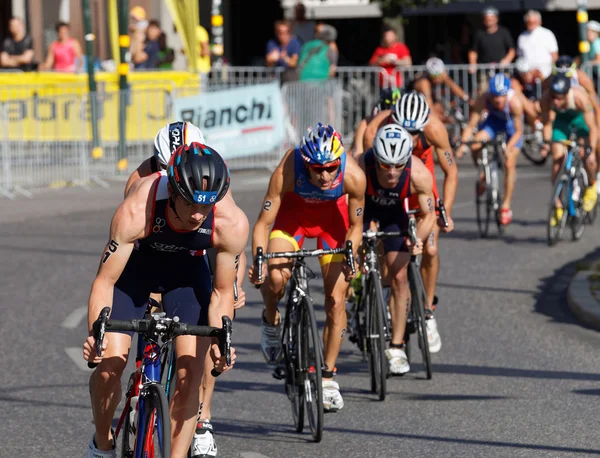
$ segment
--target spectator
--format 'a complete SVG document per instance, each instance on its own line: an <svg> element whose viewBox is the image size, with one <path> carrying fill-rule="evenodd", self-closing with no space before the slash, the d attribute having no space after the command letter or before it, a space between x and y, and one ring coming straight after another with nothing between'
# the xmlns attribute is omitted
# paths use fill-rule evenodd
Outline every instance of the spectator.
<svg viewBox="0 0 600 458"><path fill-rule="evenodd" d="M132 56L132 60L135 69L153 69L158 68L160 47L158 39L162 33L159 22L156 20L150 20L146 32L146 37L143 46L138 45Z"/></svg>
<svg viewBox="0 0 600 458"><path fill-rule="evenodd" d="M336 56L336 60L339 60L339 51L334 37L334 41L329 42L329 46ZM320 20L316 25L315 28L315 37L318 37L322 30L324 26L329 26ZM337 31L334 27L333 29L335 32L335 37L337 37Z"/></svg>
<svg viewBox="0 0 600 458"><path fill-rule="evenodd" d="M304 5L300 2L298 2L295 7L295 18L292 24L292 34L298 38L301 42L301 44L307 43L313 39L316 33L316 25L315 21L310 21L306 19L306 9Z"/></svg>
<svg viewBox="0 0 600 458"><path fill-rule="evenodd" d="M174 50L167 46L167 40L166 35L163 31L158 39L159 46L158 61L158 68L162 70L172 70L175 57Z"/></svg>
<svg viewBox="0 0 600 458"><path fill-rule="evenodd" d="M333 26L324 24L320 27L315 39L309 41L303 45L301 49L298 63L299 77L300 81L315 80L325 80L335 75L338 56L337 52L329 45L336 42L337 32Z"/></svg>
<svg viewBox="0 0 600 458"><path fill-rule="evenodd" d="M60 72L76 72L76 61L78 65L80 72L83 66L82 51L80 43L71 37L69 24L62 22L58 22L55 28L58 36L56 41L52 42L48 50L48 54L45 61L39 67L40 70L52 70Z"/></svg>
<svg viewBox="0 0 600 458"><path fill-rule="evenodd" d="M391 80L394 69L398 66L412 66L412 59L408 47L403 43L399 43L395 30L391 28L386 28L383 33L381 45L376 48L369 62L369 65L382 67L387 72L387 77L381 75L380 82L381 87L386 87L389 85L393 87L401 87L403 82L400 72L396 72L396 81Z"/></svg>
<svg viewBox="0 0 600 458"><path fill-rule="evenodd" d="M506 65L512 62L515 56L514 42L509 32L505 27L498 25L498 10L492 7L488 7L483 12L483 20L484 30L479 30L475 33L472 47L468 54L469 65L471 64L470 73L475 72L474 64L486 64L497 63L502 65Z"/></svg>
<svg viewBox="0 0 600 458"><path fill-rule="evenodd" d="M25 31L25 26L22 20L16 17L11 17L9 24L9 30L11 37L5 39L3 45L2 53L0 55L0 65L5 68L19 69L25 71L29 71L34 70L37 66L34 60L33 42L31 38Z"/></svg>
<svg viewBox="0 0 600 458"><path fill-rule="evenodd" d="M451 59L454 64L465 64L469 62L468 58L468 54L471 48L472 44L472 31L471 27L469 23L465 21L460 26L459 36L457 40L453 41L451 48Z"/></svg>
<svg viewBox="0 0 600 458"><path fill-rule="evenodd" d="M591 63L600 63L600 23L596 21L589 21L587 25L587 39L590 44L590 49L588 57Z"/></svg>
<svg viewBox="0 0 600 458"><path fill-rule="evenodd" d="M291 81L297 79L297 75L295 71L298 61L299 54L301 46L300 41L295 37L291 35L291 28L289 22L285 20L277 20L274 27L276 38L270 40L267 44L266 65L270 67L276 67L283 68L284 72L282 76L282 81Z"/></svg>
<svg viewBox="0 0 600 458"><path fill-rule="evenodd" d="M551 74L552 69L552 65L558 58L558 45L554 34L548 29L541 26L542 22L541 14L537 11L533 10L529 10L524 17L527 30L522 33L518 38L517 45L519 55L525 57L532 68L540 70L545 79Z"/></svg>
<svg viewBox="0 0 600 458"><path fill-rule="evenodd" d="M143 50L146 32L148 26L148 22L146 19L146 13L144 8L140 6L136 6L131 8L129 17L130 19L129 31L130 39L130 53L132 61L135 54L139 54L140 50Z"/></svg>
<svg viewBox="0 0 600 458"><path fill-rule="evenodd" d="M210 46L209 37L208 31L200 25L196 25L196 33L197 47L196 52L199 57L198 62L198 71L202 73L206 73L210 72L211 66Z"/></svg>

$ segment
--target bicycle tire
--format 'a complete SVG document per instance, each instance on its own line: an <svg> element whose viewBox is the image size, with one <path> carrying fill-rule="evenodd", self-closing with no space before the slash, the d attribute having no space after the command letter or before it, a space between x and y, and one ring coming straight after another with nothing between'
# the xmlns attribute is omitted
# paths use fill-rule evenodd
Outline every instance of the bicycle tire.
<svg viewBox="0 0 600 458"><path fill-rule="evenodd" d="M427 334L426 323L424 309L424 305L426 301L426 294L420 272L416 266L411 262L409 266L409 279L411 294L411 306L416 319L415 325L418 338L419 347L421 351L423 363L427 379L432 379L432 366Z"/></svg>
<svg viewBox="0 0 600 458"><path fill-rule="evenodd" d="M585 230L586 213L583 209L583 194L587 186L587 179L586 172L580 168L573 179L573 182L577 181L580 189L580 195L578 201L574 202L576 212L576 216L571 217L571 222L572 240L575 241L579 240L582 236Z"/></svg>
<svg viewBox="0 0 600 458"><path fill-rule="evenodd" d="M166 343L166 348L161 356L161 374L160 383L164 388L168 400L171 401L171 399L175 390L176 376L175 378L176 370L174 347L173 342L171 341Z"/></svg>
<svg viewBox="0 0 600 458"><path fill-rule="evenodd" d="M526 158L534 165L541 166L545 164L549 156L547 155L543 157L541 154L542 149L532 133L524 135L525 139L521 150Z"/></svg>
<svg viewBox="0 0 600 458"><path fill-rule="evenodd" d="M284 351L284 361L286 374L285 383L285 388L286 394L291 405L292 415L296 432L301 433L304 427L304 419L303 386L298 380L298 374L300 374L299 363L299 354L298 350L302 344L301 327L301 320L297 319L292 323L292 316L295 309L291 303L291 296L288 300L288 304L282 336L282 343Z"/></svg>
<svg viewBox="0 0 600 458"><path fill-rule="evenodd" d="M499 188L500 178L500 173L498 165L494 162L490 167L490 174L492 183L494 183L490 189L490 195L489 197L491 206L494 212L494 216L499 235L503 235L505 227L501 222L501 206L503 199L502 193Z"/></svg>
<svg viewBox="0 0 600 458"><path fill-rule="evenodd" d="M305 295L302 300L302 307L301 311L302 315L301 326L303 338L302 341L302 348L300 354L304 385L303 396L305 403L309 426L311 430L311 434L315 442L319 443L322 439L324 418L322 375L323 361L321 342L318 332L315 314L310 299ZM312 342L312 352L311 349L311 340Z"/></svg>
<svg viewBox="0 0 600 458"><path fill-rule="evenodd" d="M555 182L549 207L549 212L547 222L547 242L549 246L554 246L561 238L565 227L568 214L568 208L566 204L568 199L566 195L568 187L567 186L567 176L561 175ZM551 223L555 213L556 205L556 200L561 200L563 211L563 215L561 221L556 226L552 226Z"/></svg>
<svg viewBox="0 0 600 458"><path fill-rule="evenodd" d="M369 362L371 378L371 384L372 392L377 394L380 401L384 401L386 396L387 367L388 368L385 352L386 343L384 321L383 317L384 309L383 294L380 280L377 272L371 272L369 275L369 283L368 294L371 296L369 314L369 345L370 349L369 356Z"/></svg>
<svg viewBox="0 0 600 458"><path fill-rule="evenodd" d="M171 454L171 436L169 406L163 387L158 384L153 383L143 386L142 392L146 391L143 396L143 402L144 414L139 420L138 434L142 433L141 443L138 437L136 446L142 445L142 456L148 456L154 458L170 458ZM157 447L160 455L157 455Z"/></svg>
<svg viewBox="0 0 600 458"><path fill-rule="evenodd" d="M487 190L483 195L479 195L479 181L476 181L475 186L475 193L476 215L479 233L481 238L485 238L487 235L489 230L490 212L490 206L488 202L489 199Z"/></svg>
<svg viewBox="0 0 600 458"><path fill-rule="evenodd" d="M127 396L127 404L125 407L126 412L121 429L117 432L120 436L121 449L119 457L123 458L133 458L135 439L135 425L132 426L130 420L130 413L132 409ZM127 387L127 393L134 389L135 377L135 372L130 375Z"/></svg>

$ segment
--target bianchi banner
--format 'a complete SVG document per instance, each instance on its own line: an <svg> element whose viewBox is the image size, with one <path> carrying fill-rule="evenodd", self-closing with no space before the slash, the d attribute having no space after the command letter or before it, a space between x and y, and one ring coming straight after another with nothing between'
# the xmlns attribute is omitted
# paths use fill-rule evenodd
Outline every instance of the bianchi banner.
<svg viewBox="0 0 600 458"><path fill-rule="evenodd" d="M279 83L274 83L237 87L220 91L208 92L197 96L178 98L174 100L174 119L191 122L201 129L208 145L214 148L226 159L268 152L280 146L284 140L283 107Z"/></svg>

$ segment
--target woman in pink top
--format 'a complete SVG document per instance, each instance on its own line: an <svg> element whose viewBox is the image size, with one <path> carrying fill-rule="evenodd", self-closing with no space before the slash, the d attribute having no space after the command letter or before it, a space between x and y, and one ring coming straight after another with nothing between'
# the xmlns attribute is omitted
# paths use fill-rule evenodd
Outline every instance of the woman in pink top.
<svg viewBox="0 0 600 458"><path fill-rule="evenodd" d="M70 37L70 33L69 24L60 21L56 26L56 30L58 35L57 40L52 43L49 48L46 60L40 67L41 70L51 70L65 72L76 72L76 60L80 70L83 64L82 57L82 52L81 47L78 41Z"/></svg>

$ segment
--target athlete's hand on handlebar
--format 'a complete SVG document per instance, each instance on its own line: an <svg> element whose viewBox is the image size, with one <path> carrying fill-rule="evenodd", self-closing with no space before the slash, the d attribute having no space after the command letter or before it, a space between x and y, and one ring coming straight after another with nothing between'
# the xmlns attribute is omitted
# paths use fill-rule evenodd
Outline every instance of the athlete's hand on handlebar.
<svg viewBox="0 0 600 458"><path fill-rule="evenodd" d="M256 265L256 258L248 270L248 274L250 282L256 285L262 284L267 276L267 263L262 261L262 274L260 280L259 278L258 271Z"/></svg>
<svg viewBox="0 0 600 458"><path fill-rule="evenodd" d="M108 337L106 336L104 337L102 345L102 355L99 356L96 351L96 341L94 335L87 337L87 338L83 345L83 356L85 360L89 362L97 365L103 360L104 354L108 346Z"/></svg>
<svg viewBox="0 0 600 458"><path fill-rule="evenodd" d="M453 220L450 215L446 215L447 223L448 221L448 225L447 228L442 217L440 216L438 217L437 222L438 225L441 229L441 231L447 233L451 232L454 228L454 224Z"/></svg>
<svg viewBox="0 0 600 458"><path fill-rule="evenodd" d="M406 237L405 240L406 245L410 255L412 256L416 256L422 254L423 250L423 244L422 240L418 239L417 238L416 244L413 244L410 238L411 237Z"/></svg>
<svg viewBox="0 0 600 458"><path fill-rule="evenodd" d="M236 301L234 301L234 310L236 310L240 309L246 305L246 294L242 287L238 288L238 297Z"/></svg>
<svg viewBox="0 0 600 458"><path fill-rule="evenodd" d="M219 373L227 372L233 368L235 362L236 356L234 347L230 347L230 360L231 364L228 365L226 355L222 355L218 343L212 343L210 349L210 355L212 360L214 364L213 370Z"/></svg>

